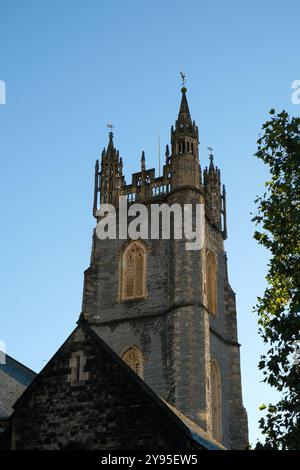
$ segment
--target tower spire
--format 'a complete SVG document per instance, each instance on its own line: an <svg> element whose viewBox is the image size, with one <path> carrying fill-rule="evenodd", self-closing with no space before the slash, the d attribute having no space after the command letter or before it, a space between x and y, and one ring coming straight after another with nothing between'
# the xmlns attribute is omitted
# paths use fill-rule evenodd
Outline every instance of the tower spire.
<svg viewBox="0 0 300 470"><path fill-rule="evenodd" d="M113 142L113 137L114 135L112 129L113 131L114 126L111 124L107 124L107 126L110 130L109 135L109 140L107 148L107 151L106 151L109 156L109 154L111 155L115 153L115 150Z"/></svg>
<svg viewBox="0 0 300 470"><path fill-rule="evenodd" d="M101 194L100 199L101 204L104 203L108 203L117 204L118 195L121 190L121 188L124 184L124 178L122 172L122 159L120 158L119 151L115 147L113 141L113 134L112 129L113 127L110 123L106 126L110 128L108 144L106 150L105 147L102 153L101 163L100 182L101 180L100 189Z"/></svg>
<svg viewBox="0 0 300 470"><path fill-rule="evenodd" d="M141 162L141 172L145 172L146 168L145 163L145 153L146 152L142 151Z"/></svg>
<svg viewBox="0 0 300 470"><path fill-rule="evenodd" d="M209 171L214 171L215 169L214 165L214 161L213 148L211 147L207 147L207 149L208 149L210 153L209 154L210 165L209 166Z"/></svg>
<svg viewBox="0 0 300 470"><path fill-rule="evenodd" d="M171 131L171 137L172 153L171 162L173 178L173 187L187 185L199 188L201 183L198 149L198 129L194 121L192 121L186 94L185 77L182 73L182 83L181 92L182 94L178 117L175 123L175 127L172 126Z"/></svg>
<svg viewBox="0 0 300 470"><path fill-rule="evenodd" d="M113 140L113 133L111 130L109 133L109 140L107 148L107 154L111 154L114 153L115 150Z"/></svg>
<svg viewBox="0 0 300 470"><path fill-rule="evenodd" d="M177 126L181 127L179 128L192 126L192 121L191 117L188 103L186 95L187 89L185 86L182 86L181 91L182 95L180 107L178 117L176 124L176 128Z"/></svg>

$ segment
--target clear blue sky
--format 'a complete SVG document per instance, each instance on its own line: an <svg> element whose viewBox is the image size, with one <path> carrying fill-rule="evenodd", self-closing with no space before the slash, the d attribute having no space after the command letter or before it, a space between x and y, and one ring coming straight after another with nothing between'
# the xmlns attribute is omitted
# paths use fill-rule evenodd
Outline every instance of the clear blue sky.
<svg viewBox="0 0 300 470"><path fill-rule="evenodd" d="M1 205L1 305L0 338L5 341L10 354L38 372L74 327L81 309L83 270L88 266L94 221L92 214L93 166L107 140L106 124L111 121L115 126L115 143L122 154L127 180L132 171L138 171L141 151L146 150L147 167L157 166L157 137L160 133L162 146L169 142L170 128L177 115L180 97L179 70L187 74L188 98L192 115L199 127L201 168L208 164L207 145L215 148L215 159L227 188L229 238L226 243L231 283L237 294L239 336L241 347L244 400L249 414L250 440L255 443L258 432L259 405L272 399L275 394L262 383L256 366L263 346L257 333L256 318L251 312L257 296L263 292L268 255L252 238L254 227L250 221L256 195L263 192L267 171L252 155L255 151L258 133L271 107L298 115L300 107L291 103L291 82L300 78L299 61L299 23L300 5L298 1L242 1L114 0L43 0L2 0L0 7L0 77L7 85L7 105L0 105Z"/></svg>

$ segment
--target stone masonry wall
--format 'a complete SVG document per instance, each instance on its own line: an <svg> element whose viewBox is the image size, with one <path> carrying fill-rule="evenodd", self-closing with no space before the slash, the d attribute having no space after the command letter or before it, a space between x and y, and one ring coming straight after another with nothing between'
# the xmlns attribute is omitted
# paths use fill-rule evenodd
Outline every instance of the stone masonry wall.
<svg viewBox="0 0 300 470"><path fill-rule="evenodd" d="M205 230L205 247L199 251L186 251L183 240L145 240L148 253L147 286L147 298L123 302L119 298L119 286L120 256L126 240L95 240L91 267L86 271L83 301L83 313L96 332L120 355L130 346L136 346L141 350L144 358L144 380L154 391L192 419L210 433L211 425L210 369L211 359L216 359L221 373L221 389L222 443L226 446L240 448L247 439L247 426L243 427L243 438L239 439L232 437L240 433L240 421L245 415L241 397L239 356L233 352L233 345L237 347L236 314L228 314L228 296L225 290L226 265L222 235L207 219ZM215 257L217 265L217 315L210 315L206 308L206 295L204 290L205 260L207 250L211 251ZM204 200L201 191L183 187L168 195L163 202L184 204L189 203L194 204Z"/></svg>
<svg viewBox="0 0 300 470"><path fill-rule="evenodd" d="M65 449L69 448L92 449L156 449L184 449L188 447L187 436L162 408L143 389L132 377L134 373L125 365L121 366L105 348L97 347L82 329L78 327L17 403L13 417L12 449ZM70 383L70 359L73 353L79 353L86 359L81 382Z"/></svg>

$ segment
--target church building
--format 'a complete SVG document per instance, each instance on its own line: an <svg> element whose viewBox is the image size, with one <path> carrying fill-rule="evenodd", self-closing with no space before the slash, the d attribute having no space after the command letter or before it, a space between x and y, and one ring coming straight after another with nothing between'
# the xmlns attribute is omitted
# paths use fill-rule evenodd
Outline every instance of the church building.
<svg viewBox="0 0 300 470"><path fill-rule="evenodd" d="M140 171L133 174L129 185L125 181L122 159L110 131L108 144L96 162L93 213L97 224L101 218L98 207L110 203L119 211L119 197L126 198L128 206L138 202L150 208L151 204L184 205L203 204L205 211L204 244L200 250L186 250L184 237L179 239L171 235L170 239L159 238L137 239L99 239L94 229L90 265L84 273L82 312L75 330L15 404L11 424L11 449L64 449L69 448L108 449L246 449L248 444L247 416L242 400L239 345L238 340L235 295L229 283L224 241L227 237L225 187L221 185L221 176L211 153L209 166L202 171L203 160L199 156L199 137L197 124L192 120L187 99L187 89L183 85L178 117L171 129L171 146L166 147L162 176L155 176L155 169L147 169L145 153L140 156Z"/></svg>

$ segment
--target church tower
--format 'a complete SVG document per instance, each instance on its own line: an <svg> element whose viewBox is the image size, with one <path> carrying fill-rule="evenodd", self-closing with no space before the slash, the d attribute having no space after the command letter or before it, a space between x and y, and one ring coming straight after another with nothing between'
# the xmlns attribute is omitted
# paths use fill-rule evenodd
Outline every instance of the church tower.
<svg viewBox="0 0 300 470"><path fill-rule="evenodd" d="M220 170L215 165L211 153L209 168L205 168L202 179L199 158L199 144L198 129L191 116L187 99L187 89L183 86L181 90L181 100L178 117L171 129L171 151L166 147L166 158L162 176L156 177L154 169L147 169L145 152L140 156L140 171L132 175L131 184L125 184L122 159L114 146L112 133L110 133L107 149L102 152L100 164L96 161L95 174L94 207L93 214L99 222L98 209L103 203L110 202L115 206L117 214L119 196L125 197L129 206L135 202L145 204L148 208L153 204L178 204L182 207L186 204L203 204L205 209L204 246L199 250L185 250L185 239L176 239L172 233L170 239L99 239L94 231L90 266L85 272L83 299L81 318L85 319L98 335L162 398L171 406L199 425L210 436L230 449L245 449L248 443L247 416L242 401L239 345L237 337L237 328L235 296L228 279L226 254L224 250L224 241L227 237L225 188L221 186Z"/></svg>
<svg viewBox="0 0 300 470"><path fill-rule="evenodd" d="M198 129L194 121L192 121L186 96L187 89L183 86L181 90L182 96L178 117L175 124L175 129L172 125L171 132L172 156L172 162L173 188L188 185L199 188L201 183L198 150L198 146L199 142L198 137Z"/></svg>
<svg viewBox="0 0 300 470"><path fill-rule="evenodd" d="M124 183L122 158L119 157L119 151L114 147L113 138L113 133L109 132L109 140L107 149L103 148L101 159L101 171L99 171L99 160L96 161L95 170L94 204L93 211L93 215L96 217L98 192L101 196L100 201L102 203L109 203L117 205L118 199L118 195L122 186Z"/></svg>

